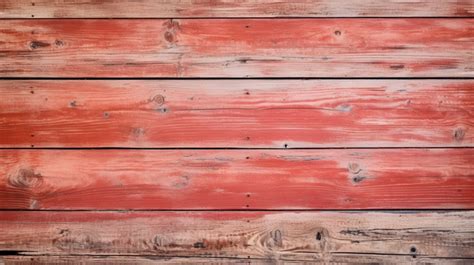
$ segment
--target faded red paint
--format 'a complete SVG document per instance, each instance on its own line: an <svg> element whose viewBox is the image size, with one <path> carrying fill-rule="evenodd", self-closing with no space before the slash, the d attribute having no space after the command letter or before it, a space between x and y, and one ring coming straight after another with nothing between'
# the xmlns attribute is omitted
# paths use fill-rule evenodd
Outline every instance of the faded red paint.
<svg viewBox="0 0 474 265"><path fill-rule="evenodd" d="M439 77L472 77L472 62L469 53L472 49L474 19L341 19L319 20L315 24L313 19L192 19L166 20L160 19L148 20L138 19L116 20L47 20L36 21L22 20L0 20L0 33L5 35L0 47L6 55L0 63L0 75L11 77L230 77ZM40 42L45 45L31 46L32 42Z"/></svg>
<svg viewBox="0 0 474 265"><path fill-rule="evenodd" d="M259 80L237 81L228 80L116 81L14 81L0 81L0 96L6 100L0 102L0 146L9 147L112 147L280 147L355 147L420 147L473 146L472 124L474 105L474 86L471 80L417 80L413 81L391 80L328 80Z"/></svg>
<svg viewBox="0 0 474 265"><path fill-rule="evenodd" d="M78 150L68 151L44 150L19 151L9 150L1 151L0 182L0 208L9 209L379 209L472 208L474 204L474 172L471 164L474 154L471 149L403 149L399 150L316 150L268 151L246 150L233 151L203 150L176 151L124 150Z"/></svg>

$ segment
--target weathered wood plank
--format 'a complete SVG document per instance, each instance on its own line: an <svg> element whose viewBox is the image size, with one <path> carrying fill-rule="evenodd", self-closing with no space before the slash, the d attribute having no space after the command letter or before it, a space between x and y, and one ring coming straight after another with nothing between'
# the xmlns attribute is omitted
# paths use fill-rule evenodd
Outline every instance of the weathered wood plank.
<svg viewBox="0 0 474 265"><path fill-rule="evenodd" d="M338 254L378 254L426 257L474 257L474 216L472 211L452 212L152 212L74 212L9 211L0 213L0 224L3 230L0 234L0 249L4 251L16 250L26 254L122 254L169 256L259 258L289 260L324 260Z"/></svg>
<svg viewBox="0 0 474 265"><path fill-rule="evenodd" d="M300 0L282 1L264 0L252 1L248 0L238 1L201 1L187 0L183 1L163 0L110 0L106 1L88 0L62 1L40 0L1 0L0 5L0 18L138 18L142 17L153 18L203 17L333 17L407 17L420 16L424 17L433 16L469 17L474 15L474 4L468 0L420 0L402 1L390 0L386 1L374 0L354 0L349 3L342 0Z"/></svg>
<svg viewBox="0 0 474 265"><path fill-rule="evenodd" d="M474 77L473 43L474 39L474 19L247 19L182 19L178 20L150 19L87 20L79 19L47 19L43 20L0 20L0 76L7 77Z"/></svg>
<svg viewBox="0 0 474 265"><path fill-rule="evenodd" d="M422 209L470 209L474 208L474 149L414 149L362 150L146 150L0 150L0 209L6 209Z"/></svg>
<svg viewBox="0 0 474 265"><path fill-rule="evenodd" d="M0 265L19 264L78 264L144 264L248 264L325 264L329 263L346 264L444 264L454 264L465 265L473 263L471 258L455 258L445 257L439 258L433 257L397 255L357 254L340 254L336 253L322 257L314 257L311 261L297 260L277 260L273 259L237 258L185 257L163 257L151 255L146 256L140 255L107 256L105 255L71 255L73 256L61 255L54 256L48 255L42 256L38 255L0 256Z"/></svg>
<svg viewBox="0 0 474 265"><path fill-rule="evenodd" d="M419 147L474 146L474 80L224 80L41 80L1 80L0 88L0 147L242 147L384 147Z"/></svg>

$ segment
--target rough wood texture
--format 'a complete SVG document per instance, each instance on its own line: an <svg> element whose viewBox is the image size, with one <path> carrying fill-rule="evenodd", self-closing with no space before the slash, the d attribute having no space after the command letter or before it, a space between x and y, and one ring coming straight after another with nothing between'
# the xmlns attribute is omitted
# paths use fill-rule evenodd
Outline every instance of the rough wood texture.
<svg viewBox="0 0 474 265"><path fill-rule="evenodd" d="M196 19L164 20L130 19L114 20L47 19L43 20L0 20L0 76L7 77L474 77L473 41L474 37L474 19L267 19Z"/></svg>
<svg viewBox="0 0 474 265"><path fill-rule="evenodd" d="M289 260L324 260L338 254L354 254L397 255L423 257L474 257L474 215L472 211L454 212L289 212L282 213L268 212L71 212L36 212L9 211L0 213L0 224L4 231L0 235L0 250L13 250L28 254L139 254L163 256L221 257L258 258Z"/></svg>
<svg viewBox="0 0 474 265"><path fill-rule="evenodd" d="M138 18L142 17L153 18L203 17L333 17L408 17L419 16L426 17L430 16L467 17L474 15L474 8L471 0L414 0L404 1L390 0L386 1L374 0L353 0L349 2L341 0L303 0L281 1L268 0L210 1L201 1L187 0L183 1L167 0L110 0L106 1L88 0L61 1L41 0L1 0L0 5L0 18Z"/></svg>
<svg viewBox="0 0 474 265"><path fill-rule="evenodd" d="M247 80L139 80L100 80L78 81L52 80L37 81L27 80L2 80L0 84L0 135L0 147L238 147L274 147L278 148L309 147L423 147L474 146L474 81L470 80Z"/></svg>
<svg viewBox="0 0 474 265"><path fill-rule="evenodd" d="M383 255L361 253L353 254L340 254L336 253L322 257L316 257L309 261L299 260L290 260L278 261L273 259L263 258L259 259L253 258L215 258L207 257L203 258L195 257L163 257L151 255L130 255L116 256L94 255L71 256L63 255L54 256L48 255L40 256L42 255L0 256L0 264L35 264L84 264L156 264L247 264L313 264L403 264L452 264L467 265L472 263L472 259L468 258L455 258L443 257L439 258L433 257L398 255Z"/></svg>
<svg viewBox="0 0 474 265"><path fill-rule="evenodd" d="M474 209L474 149L402 149L398 150L294 150L290 151L228 150L6 150L0 151L0 209L354 209L465 208Z"/></svg>

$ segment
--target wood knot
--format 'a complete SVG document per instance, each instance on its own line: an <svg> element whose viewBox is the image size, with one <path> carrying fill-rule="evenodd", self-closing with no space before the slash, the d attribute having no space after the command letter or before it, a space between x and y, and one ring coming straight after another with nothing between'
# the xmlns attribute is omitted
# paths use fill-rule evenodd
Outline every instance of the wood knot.
<svg viewBox="0 0 474 265"><path fill-rule="evenodd" d="M176 181L172 183L172 186L177 189L182 189L188 186L190 181L190 178L188 176L184 175L185 176L180 176Z"/></svg>
<svg viewBox="0 0 474 265"><path fill-rule="evenodd" d="M193 244L194 249L195 248L199 248L201 249L206 248L206 246L205 242L197 242Z"/></svg>
<svg viewBox="0 0 474 265"><path fill-rule="evenodd" d="M170 19L163 24L165 28L164 38L167 42L173 46L173 43L176 42L176 34L179 29L179 24L176 20Z"/></svg>
<svg viewBox="0 0 474 265"><path fill-rule="evenodd" d="M358 174L361 170L360 166L358 165L360 164L354 163L349 163L348 168L350 172L350 173L354 174Z"/></svg>
<svg viewBox="0 0 474 265"><path fill-rule="evenodd" d="M41 185L43 181L43 177L40 173L35 173L33 169L29 168L20 168L15 172L11 173L8 178L8 184L13 187L20 188L28 188L37 187Z"/></svg>
<svg viewBox="0 0 474 265"><path fill-rule="evenodd" d="M314 238L319 245L322 251L325 250L328 244L329 236L329 232L327 229L320 227L321 228L317 228L314 235L316 236Z"/></svg>
<svg viewBox="0 0 474 265"><path fill-rule="evenodd" d="M465 131L462 128L458 128L454 130L453 136L455 140L459 142L463 140L465 135Z"/></svg>
<svg viewBox="0 0 474 265"><path fill-rule="evenodd" d="M338 106L337 105L336 110L337 110L341 112L351 112L352 110L352 106L347 104L343 104Z"/></svg>
<svg viewBox="0 0 474 265"><path fill-rule="evenodd" d="M160 106L164 104L165 100L164 96L160 95L156 95L150 100L153 102L159 105Z"/></svg>
<svg viewBox="0 0 474 265"><path fill-rule="evenodd" d="M416 255L418 251L416 247L415 246L411 246L413 247L410 247L410 253L414 259L415 257L416 259Z"/></svg>
<svg viewBox="0 0 474 265"><path fill-rule="evenodd" d="M354 183L358 183L364 180L365 178L364 176L356 175L358 176L354 176L352 179L352 180Z"/></svg>
<svg viewBox="0 0 474 265"><path fill-rule="evenodd" d="M132 128L132 134L135 138L139 138L145 134L145 129L141 128Z"/></svg>
<svg viewBox="0 0 474 265"><path fill-rule="evenodd" d="M64 42L61 40L57 40L59 39L55 40L55 44L57 47L61 47L64 46Z"/></svg>
<svg viewBox="0 0 474 265"><path fill-rule="evenodd" d="M276 246L281 247L283 246L282 238L282 234L280 230L275 230L270 232L270 236L273 240L273 244Z"/></svg>
<svg viewBox="0 0 474 265"><path fill-rule="evenodd" d="M174 41L174 37L173 33L172 33L168 31L166 32L165 32L164 36L165 40L169 42L173 42Z"/></svg>
<svg viewBox="0 0 474 265"><path fill-rule="evenodd" d="M158 235L157 235L153 238L153 242L154 246L159 247L163 247L165 244L163 238Z"/></svg>
<svg viewBox="0 0 474 265"><path fill-rule="evenodd" d="M110 247L110 243L104 240L102 240L99 234L90 232L89 233L73 232L68 229L61 229L56 237L52 241L53 246L61 250L76 251L82 250L88 251L96 249L102 249Z"/></svg>
<svg viewBox="0 0 474 265"><path fill-rule="evenodd" d="M174 29L178 29L179 27L179 22L177 20L173 19L170 19L168 20L163 24L166 28L170 30Z"/></svg>
<svg viewBox="0 0 474 265"><path fill-rule="evenodd" d="M323 240L322 239L322 233L321 232L317 232L315 237L317 241Z"/></svg>
<svg viewBox="0 0 474 265"><path fill-rule="evenodd" d="M341 31L337 30L333 33L337 36L340 36L342 34Z"/></svg>
<svg viewBox="0 0 474 265"><path fill-rule="evenodd" d="M35 49L39 48L46 47L50 46L50 44L45 42L37 41L31 41L29 45L31 49Z"/></svg>

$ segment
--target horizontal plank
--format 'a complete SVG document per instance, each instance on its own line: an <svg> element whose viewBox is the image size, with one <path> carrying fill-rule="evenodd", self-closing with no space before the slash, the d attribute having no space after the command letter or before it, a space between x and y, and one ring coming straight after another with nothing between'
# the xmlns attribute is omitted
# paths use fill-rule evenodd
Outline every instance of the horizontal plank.
<svg viewBox="0 0 474 265"><path fill-rule="evenodd" d="M74 212L9 211L0 213L0 221L3 231L0 235L0 250L5 251L18 251L23 254L95 254L176 256L256 258L290 260L324 260L338 254L360 254L397 255L423 257L457 257L474 258L474 228L473 221L474 215L472 211L452 212L152 212Z"/></svg>
<svg viewBox="0 0 474 265"><path fill-rule="evenodd" d="M47 19L43 20L0 20L0 77L474 77L473 45L474 41L474 19L268 19L118 19L114 20Z"/></svg>
<svg viewBox="0 0 474 265"><path fill-rule="evenodd" d="M0 209L422 209L474 209L474 149L407 149L329 150L112 150L0 150Z"/></svg>
<svg viewBox="0 0 474 265"><path fill-rule="evenodd" d="M312 147L450 147L474 146L474 80L79 80L0 80L0 147L242 147L273 147L277 148Z"/></svg>
<svg viewBox="0 0 474 265"><path fill-rule="evenodd" d="M23 0L3 0L0 4L0 18L141 18L161 18L212 17L372 17L412 17L416 16L427 17L433 16L464 17L474 16L474 8L472 2L468 0L450 0L446 1L430 0L402 1L354 0L349 4L342 0L302 0L282 1L264 0L252 1L248 0L232 1L197 1L187 0L183 1L161 0L115 0L101 1L85 0L77 1Z"/></svg>
<svg viewBox="0 0 474 265"><path fill-rule="evenodd" d="M360 254L340 254L336 253L331 255L315 257L311 261L297 260L292 260L276 261L275 259L263 258L264 259L242 258L182 257L163 257L151 255L146 256L140 255L114 255L110 256L104 255L59 255L55 256L47 255L20 255L0 256L0 265L19 264L49 264L78 264L76 263L86 264L181 264L275 264L275 262L286 264L325 264L329 263L346 264L442 264L455 264L464 265L472 263L472 259L468 258L432 257L426 257L399 255L386 255L368 254L364 253Z"/></svg>

